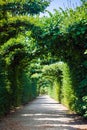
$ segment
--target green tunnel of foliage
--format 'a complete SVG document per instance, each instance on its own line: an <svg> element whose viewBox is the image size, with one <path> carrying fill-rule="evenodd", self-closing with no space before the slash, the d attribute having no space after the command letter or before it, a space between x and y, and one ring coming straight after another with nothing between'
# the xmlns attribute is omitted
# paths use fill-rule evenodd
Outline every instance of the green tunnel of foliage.
<svg viewBox="0 0 87 130"><path fill-rule="evenodd" d="M50 85L49 94L61 103L65 104L69 107L70 102L74 101L73 100L72 98L74 98L74 91L72 87L72 82L70 74L70 69L69 71L68 65L62 62L57 62L59 63L52 64L48 66L45 66L43 69L43 75L48 76L49 76L48 79L49 80L51 76L52 84ZM72 107L71 104L70 107Z"/></svg>
<svg viewBox="0 0 87 130"><path fill-rule="evenodd" d="M34 60L37 56L39 52L38 52L36 44L36 40L32 37L31 38L31 33L35 32L33 31L39 29L40 31L40 27L36 25L36 21L33 15L38 14L41 12L43 12L45 8L50 4L49 0L34 0L36 1L25 0L19 1L21 0L6 0L8 1L1 0L0 3L0 50L0 117L5 114L6 114L12 109L16 108L16 107L22 105L20 104L25 104L37 96L37 91L36 80L31 78L31 76L34 72L33 73L34 68L31 66L35 63L31 62L33 58Z"/></svg>
<svg viewBox="0 0 87 130"><path fill-rule="evenodd" d="M75 9L68 9L64 11L62 9L59 11L55 10L54 14L49 13L50 17L44 17L40 18L39 16L33 16L34 14L38 14L44 10L49 4L49 0L43 0L41 3L41 0L30 1L25 0L20 2L20 0L15 1L13 0L9 0L7 3L3 0L1 0L0 7L0 28L1 32L0 37L0 116L8 113L12 109L23 104L27 103L41 93L42 94L47 93L61 103L65 105L70 109L76 112L85 117L87 117L87 13L86 15L87 2L83 2L83 4ZM27 9L30 8L30 10Z"/></svg>
<svg viewBox="0 0 87 130"><path fill-rule="evenodd" d="M61 62L55 63L48 66L45 66L43 69L43 75L49 78L47 79L51 81L50 87L48 89L48 94L55 99L61 103L67 106L69 109L74 110L75 108L75 101L76 97L74 88L73 87L72 80L69 67L66 63Z"/></svg>

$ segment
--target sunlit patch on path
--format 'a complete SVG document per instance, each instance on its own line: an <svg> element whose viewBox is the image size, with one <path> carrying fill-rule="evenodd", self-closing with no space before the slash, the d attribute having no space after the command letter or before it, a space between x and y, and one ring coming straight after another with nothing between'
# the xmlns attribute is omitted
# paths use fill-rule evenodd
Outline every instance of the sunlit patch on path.
<svg viewBox="0 0 87 130"><path fill-rule="evenodd" d="M11 114L6 117L0 123L0 130L87 130L87 123L86 121L82 121L78 116L74 114L70 114L68 113L68 109L54 100L47 96L39 96L39 97L22 108Z"/></svg>

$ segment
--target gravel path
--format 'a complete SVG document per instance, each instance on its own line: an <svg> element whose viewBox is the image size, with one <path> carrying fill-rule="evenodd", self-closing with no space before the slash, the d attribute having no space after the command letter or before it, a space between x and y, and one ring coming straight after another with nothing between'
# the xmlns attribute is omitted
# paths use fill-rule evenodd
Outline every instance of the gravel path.
<svg viewBox="0 0 87 130"><path fill-rule="evenodd" d="M10 114L1 121L0 122L0 130L87 130L87 121L82 121L78 116L73 114L69 114L69 113L68 109L54 100L49 97L44 95L45 96L40 96L38 97L33 101L17 110L17 111Z"/></svg>

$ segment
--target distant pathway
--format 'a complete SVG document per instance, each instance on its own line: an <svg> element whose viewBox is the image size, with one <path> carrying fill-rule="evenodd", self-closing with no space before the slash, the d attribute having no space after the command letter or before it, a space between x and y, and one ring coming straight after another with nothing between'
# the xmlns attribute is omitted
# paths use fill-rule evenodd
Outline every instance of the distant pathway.
<svg viewBox="0 0 87 130"><path fill-rule="evenodd" d="M87 130L87 123L86 121L82 122L82 121L79 117L75 115L69 114L67 108L62 105L58 103L54 100L47 96L39 96L33 101L17 110L17 111L12 113L3 119L0 123L0 130Z"/></svg>

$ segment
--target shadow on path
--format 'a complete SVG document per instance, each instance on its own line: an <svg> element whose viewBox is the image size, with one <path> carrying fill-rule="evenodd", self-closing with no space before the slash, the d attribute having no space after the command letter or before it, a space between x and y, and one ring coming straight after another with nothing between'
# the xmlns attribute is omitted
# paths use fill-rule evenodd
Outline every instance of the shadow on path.
<svg viewBox="0 0 87 130"><path fill-rule="evenodd" d="M2 121L0 124L0 130L87 130L87 121L82 121L82 119L76 115L74 114L67 114L69 113L68 109L54 100L49 97L45 95L46 96L41 96L36 99L14 113L12 113L9 115L4 119Z"/></svg>

